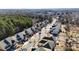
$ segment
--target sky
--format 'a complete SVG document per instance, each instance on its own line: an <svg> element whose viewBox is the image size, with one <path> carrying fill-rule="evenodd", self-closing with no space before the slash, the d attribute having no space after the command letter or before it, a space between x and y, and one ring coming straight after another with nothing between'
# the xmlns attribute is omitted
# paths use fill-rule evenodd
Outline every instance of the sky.
<svg viewBox="0 0 79 59"><path fill-rule="evenodd" d="M1 9L5 8L3 9L7 8L11 8L9 9L13 8L16 9L14 8L19 8L19 9L23 8L28 9L36 9L40 8L38 9L43 8L43 9L46 8L78 8L79 6L79 0L0 0L0 7Z"/></svg>

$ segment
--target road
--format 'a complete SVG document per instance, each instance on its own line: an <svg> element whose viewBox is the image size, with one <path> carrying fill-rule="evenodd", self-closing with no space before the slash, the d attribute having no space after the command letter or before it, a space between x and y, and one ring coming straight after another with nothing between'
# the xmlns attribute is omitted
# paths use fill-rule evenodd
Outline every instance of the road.
<svg viewBox="0 0 79 59"><path fill-rule="evenodd" d="M50 35L49 31L53 24L56 24L54 23L58 20L54 18L52 18L53 22L52 23L47 25L47 26L42 28L40 32L42 33L40 35L39 32L35 34L26 42L25 42L21 48L24 49L26 48L29 52L30 51L32 47L39 47L37 45L39 41L39 40L43 40L41 39L46 36L50 36L51 34Z"/></svg>

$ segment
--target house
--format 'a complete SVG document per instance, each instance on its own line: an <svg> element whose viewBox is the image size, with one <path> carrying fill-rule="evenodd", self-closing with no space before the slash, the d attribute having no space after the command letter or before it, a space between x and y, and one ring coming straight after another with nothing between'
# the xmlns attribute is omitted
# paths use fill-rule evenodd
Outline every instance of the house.
<svg viewBox="0 0 79 59"><path fill-rule="evenodd" d="M55 43L52 37L44 37L43 39L39 41L38 45L38 49L36 49L38 52L39 48L44 47L42 48L47 49L51 51L54 50L55 44ZM44 50L39 50L42 51Z"/></svg>
<svg viewBox="0 0 79 59"><path fill-rule="evenodd" d="M5 48L7 44L4 42L4 40L0 41L0 50L7 50Z"/></svg>
<svg viewBox="0 0 79 59"><path fill-rule="evenodd" d="M37 31L37 29L33 26L32 25L31 29L35 34Z"/></svg>
<svg viewBox="0 0 79 59"><path fill-rule="evenodd" d="M33 32L31 28L27 28L29 29L25 29L25 32L27 36L32 36L33 34Z"/></svg>
<svg viewBox="0 0 79 59"><path fill-rule="evenodd" d="M40 24L42 23L40 22L41 23L36 24L38 32L39 31L40 31L42 27L41 26Z"/></svg>
<svg viewBox="0 0 79 59"><path fill-rule="evenodd" d="M57 36L60 31L60 24L56 26L54 26L50 29L50 33L54 36Z"/></svg>
<svg viewBox="0 0 79 59"><path fill-rule="evenodd" d="M44 28L46 25L45 21L42 22Z"/></svg>
<svg viewBox="0 0 79 59"><path fill-rule="evenodd" d="M12 37L10 37L6 38L1 41L0 42L0 49L5 50L9 51L8 50L10 51L15 49L10 48L14 45L12 45L12 39L14 42L16 46L16 37L15 39L13 35ZM16 48L16 47L15 46L15 48Z"/></svg>
<svg viewBox="0 0 79 59"><path fill-rule="evenodd" d="M55 46L55 42L52 37L46 37L42 38L46 41L48 41L42 46L49 49L54 50Z"/></svg>
<svg viewBox="0 0 79 59"><path fill-rule="evenodd" d="M22 32L15 34L17 42L22 42L27 40L27 37L25 31L22 31Z"/></svg>

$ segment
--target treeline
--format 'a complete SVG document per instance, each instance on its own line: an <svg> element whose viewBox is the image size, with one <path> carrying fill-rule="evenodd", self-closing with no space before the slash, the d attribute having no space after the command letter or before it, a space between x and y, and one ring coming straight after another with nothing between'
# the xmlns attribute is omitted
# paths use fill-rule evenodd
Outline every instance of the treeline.
<svg viewBox="0 0 79 59"><path fill-rule="evenodd" d="M18 32L22 31L24 28L27 28L32 26L32 22L31 18L30 18L26 16L18 15L4 15L0 16L0 40L1 40L9 36L11 36Z"/></svg>

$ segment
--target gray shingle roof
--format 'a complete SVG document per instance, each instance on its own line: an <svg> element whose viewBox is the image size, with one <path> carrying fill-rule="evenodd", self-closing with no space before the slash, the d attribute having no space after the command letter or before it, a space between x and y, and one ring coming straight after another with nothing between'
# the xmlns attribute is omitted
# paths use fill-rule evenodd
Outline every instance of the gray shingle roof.
<svg viewBox="0 0 79 59"><path fill-rule="evenodd" d="M33 30L32 32L31 28L29 28L24 31L26 31L28 35L32 35L33 34Z"/></svg>

